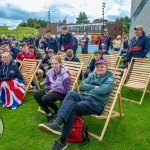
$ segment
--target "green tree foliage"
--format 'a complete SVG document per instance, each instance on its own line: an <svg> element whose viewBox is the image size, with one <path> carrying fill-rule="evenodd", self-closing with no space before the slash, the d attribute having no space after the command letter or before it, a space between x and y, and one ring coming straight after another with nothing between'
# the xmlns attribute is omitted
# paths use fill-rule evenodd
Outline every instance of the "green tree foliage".
<svg viewBox="0 0 150 150"><path fill-rule="evenodd" d="M19 24L20 27L32 27L37 29L41 27L46 27L47 26L47 22L43 20L39 19L40 20L30 18L26 20L26 21Z"/></svg>
<svg viewBox="0 0 150 150"><path fill-rule="evenodd" d="M130 25L131 19L127 16L119 18L115 19L123 22L123 33L127 34L128 32L129 34Z"/></svg>
<svg viewBox="0 0 150 150"><path fill-rule="evenodd" d="M89 23L90 21L89 22L88 17L85 12L80 12L77 18L76 19L76 23L80 24L85 23Z"/></svg>

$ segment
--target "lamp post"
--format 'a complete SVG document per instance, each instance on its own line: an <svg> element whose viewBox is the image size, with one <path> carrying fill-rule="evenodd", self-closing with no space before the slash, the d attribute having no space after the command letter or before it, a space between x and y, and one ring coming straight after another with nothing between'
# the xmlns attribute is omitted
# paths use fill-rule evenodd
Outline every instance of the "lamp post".
<svg viewBox="0 0 150 150"><path fill-rule="evenodd" d="M51 31L51 27L50 16L50 11L48 11L48 30Z"/></svg>
<svg viewBox="0 0 150 150"><path fill-rule="evenodd" d="M106 3L102 3L102 13L103 19L103 23L102 32L104 29L104 11Z"/></svg>

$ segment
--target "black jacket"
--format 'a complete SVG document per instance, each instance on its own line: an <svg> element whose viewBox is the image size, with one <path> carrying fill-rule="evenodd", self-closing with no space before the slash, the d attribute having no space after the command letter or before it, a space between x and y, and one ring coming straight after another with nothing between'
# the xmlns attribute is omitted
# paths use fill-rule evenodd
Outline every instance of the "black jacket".
<svg viewBox="0 0 150 150"><path fill-rule="evenodd" d="M23 80L23 78L16 63L13 61L11 61L9 65L3 64L0 66L0 81L2 81L11 80L16 78L20 80Z"/></svg>

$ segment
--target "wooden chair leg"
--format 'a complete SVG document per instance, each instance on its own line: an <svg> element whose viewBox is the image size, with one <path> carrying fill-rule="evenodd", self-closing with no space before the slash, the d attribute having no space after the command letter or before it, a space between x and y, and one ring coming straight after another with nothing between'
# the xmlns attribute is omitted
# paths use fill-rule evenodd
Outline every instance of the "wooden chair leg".
<svg viewBox="0 0 150 150"><path fill-rule="evenodd" d="M34 77L38 90L40 90L40 86L38 82L38 80L36 76L36 74Z"/></svg>
<svg viewBox="0 0 150 150"><path fill-rule="evenodd" d="M118 95L118 99L119 107L120 118L122 118L123 114L122 116L122 104L121 97L121 93L119 91Z"/></svg>

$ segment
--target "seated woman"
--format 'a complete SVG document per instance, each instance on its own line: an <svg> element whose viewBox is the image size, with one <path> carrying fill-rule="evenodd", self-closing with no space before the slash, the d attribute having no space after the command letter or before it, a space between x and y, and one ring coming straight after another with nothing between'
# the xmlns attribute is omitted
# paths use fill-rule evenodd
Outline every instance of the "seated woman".
<svg viewBox="0 0 150 150"><path fill-rule="evenodd" d="M81 83L79 87L81 91L81 94L78 94L74 91L70 90L67 94L58 111L56 119L51 122L52 123L39 124L39 128L44 132L51 132L55 134L61 135L60 139L54 145L52 149L53 150L64 150L67 146L66 138L67 138L69 134L72 127L73 122L76 115L91 115L95 114L96 115L100 115L103 111L108 99L108 97L114 86L114 79L112 73L108 70L108 65L106 61L104 60L100 60L95 63L95 72L88 76L88 77L85 81ZM61 130L61 126L64 122L63 130Z"/></svg>
<svg viewBox="0 0 150 150"><path fill-rule="evenodd" d="M5 52L3 53L2 54L2 65L0 67L0 97L2 102L2 106L5 107L11 107L12 109L16 109L18 105L20 105L22 102L24 97L25 89L24 82L21 74L18 67L14 61L12 60L11 55L9 52Z"/></svg>
<svg viewBox="0 0 150 150"><path fill-rule="evenodd" d="M40 106L45 112L47 115L48 120L49 122L51 121L53 117L53 113L49 110L48 106L49 106L54 110L54 114L56 114L58 109L57 105L54 103L58 100L62 101L67 93L70 89L70 86L71 80L66 68L62 65L62 63L61 59L58 55L51 57L51 64L52 68L46 73L45 85L45 89L43 90L37 91L34 93L34 97L37 102Z"/></svg>

